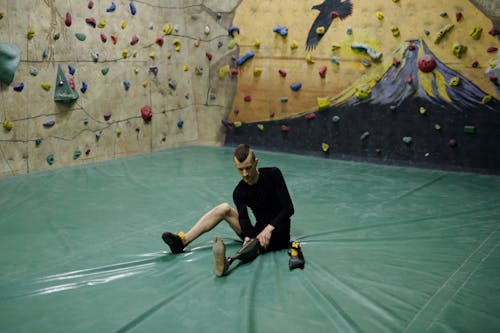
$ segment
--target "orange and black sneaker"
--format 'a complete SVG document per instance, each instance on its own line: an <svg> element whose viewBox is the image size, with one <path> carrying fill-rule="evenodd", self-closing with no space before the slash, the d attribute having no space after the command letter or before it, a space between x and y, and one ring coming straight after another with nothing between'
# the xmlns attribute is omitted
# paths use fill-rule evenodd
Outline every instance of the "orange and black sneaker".
<svg viewBox="0 0 500 333"><path fill-rule="evenodd" d="M291 247L289 253L290 258L289 261L289 269L292 270L298 268L303 269L305 264L305 260L303 255L301 246L299 242L295 241L291 243Z"/></svg>
<svg viewBox="0 0 500 333"><path fill-rule="evenodd" d="M172 254L176 254L184 252L184 247L185 247L183 242L184 234L183 232L179 232L178 234L174 234L169 232L163 232L162 237L163 241L170 247Z"/></svg>

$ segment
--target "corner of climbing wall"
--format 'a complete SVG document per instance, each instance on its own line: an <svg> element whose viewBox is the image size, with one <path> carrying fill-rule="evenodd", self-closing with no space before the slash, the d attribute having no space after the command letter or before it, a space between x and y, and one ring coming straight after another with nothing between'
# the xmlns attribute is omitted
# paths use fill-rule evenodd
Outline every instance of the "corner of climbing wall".
<svg viewBox="0 0 500 333"><path fill-rule="evenodd" d="M174 147L197 144L219 145L225 140L220 119L226 117L236 88L236 80L230 77L222 78L218 76L219 69L233 63L237 48L227 30L233 20L233 12L240 1L232 0L207 2L203 4L180 2L160 4L121 0L111 1L86 1L62 3L54 0L40 2L0 0L0 33L1 99L4 106L0 111L0 117L3 127L0 131L0 177L112 159Z"/></svg>

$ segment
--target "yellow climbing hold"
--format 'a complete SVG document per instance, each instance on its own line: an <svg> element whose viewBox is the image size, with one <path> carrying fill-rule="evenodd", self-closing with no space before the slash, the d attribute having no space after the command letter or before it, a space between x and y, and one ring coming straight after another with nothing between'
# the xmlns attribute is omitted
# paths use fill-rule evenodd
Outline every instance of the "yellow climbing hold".
<svg viewBox="0 0 500 333"><path fill-rule="evenodd" d="M399 37L400 35L400 31L398 27L394 26L392 28L391 26L391 31L394 37Z"/></svg>
<svg viewBox="0 0 500 333"><path fill-rule="evenodd" d="M97 24L98 28L102 29L106 26L107 22L106 19L102 19L98 25Z"/></svg>
<svg viewBox="0 0 500 333"><path fill-rule="evenodd" d="M35 30L32 28L30 28L27 33L27 39L31 40L35 35Z"/></svg>
<svg viewBox="0 0 500 333"><path fill-rule="evenodd" d="M455 87L459 85L460 83L460 78L455 76L450 79L449 84L450 86Z"/></svg>
<svg viewBox="0 0 500 333"><path fill-rule="evenodd" d="M139 73L139 69L138 68L134 68L134 73L137 74Z"/></svg>
<svg viewBox="0 0 500 333"><path fill-rule="evenodd" d="M228 47L229 49L233 49L234 47L238 45L238 40L239 39L235 38L233 39L229 42Z"/></svg>
<svg viewBox="0 0 500 333"><path fill-rule="evenodd" d="M261 68L254 68L254 69L253 73L254 77L258 77L261 76L261 75L263 71L263 69Z"/></svg>
<svg viewBox="0 0 500 333"><path fill-rule="evenodd" d="M183 69L184 71L188 71L189 70L189 66L187 65L183 65Z"/></svg>
<svg viewBox="0 0 500 333"><path fill-rule="evenodd" d="M291 50L294 50L298 48L299 46L298 42L294 40L293 40L290 46Z"/></svg>
<svg viewBox="0 0 500 333"><path fill-rule="evenodd" d="M44 90L49 91L51 88L51 84L49 83L42 83L41 86Z"/></svg>
<svg viewBox="0 0 500 333"><path fill-rule="evenodd" d="M454 25L452 24L448 24L440 30L439 30L434 39L434 43L438 45L441 41L447 34L449 32L454 28Z"/></svg>
<svg viewBox="0 0 500 333"><path fill-rule="evenodd" d="M260 131L263 131L264 129L264 125L262 124L258 124L257 126Z"/></svg>
<svg viewBox="0 0 500 333"><path fill-rule="evenodd" d="M334 51L341 48L341 46L339 44L335 43L334 42L331 46L331 50Z"/></svg>
<svg viewBox="0 0 500 333"><path fill-rule="evenodd" d="M167 51L167 59L171 59L172 55L173 54L169 51L168 53Z"/></svg>
<svg viewBox="0 0 500 333"><path fill-rule="evenodd" d="M254 44L253 44L255 48L260 48L261 44L261 41L259 39L255 39Z"/></svg>
<svg viewBox="0 0 500 333"><path fill-rule="evenodd" d="M324 108L326 108L330 106L330 98L326 97L320 98L322 97L318 97L317 100L317 104L319 109Z"/></svg>
<svg viewBox="0 0 500 333"><path fill-rule="evenodd" d="M242 126L242 122L238 121L237 121L233 123L233 126L237 128Z"/></svg>
<svg viewBox="0 0 500 333"><path fill-rule="evenodd" d="M127 58L129 54L129 53L128 49L124 49L122 52L122 56L123 58Z"/></svg>
<svg viewBox="0 0 500 333"><path fill-rule="evenodd" d="M170 23L166 23L163 27L163 31L164 35L170 35L173 31L173 25Z"/></svg>
<svg viewBox="0 0 500 333"><path fill-rule="evenodd" d="M441 125L436 123L434 126L435 130L440 130L441 129Z"/></svg>
<svg viewBox="0 0 500 333"><path fill-rule="evenodd" d="M178 38L177 38L173 40L172 44L174 45L176 53L177 52L179 52L181 48L181 40Z"/></svg>
<svg viewBox="0 0 500 333"><path fill-rule="evenodd" d="M322 143L321 146L323 152L325 152L329 151L329 147L330 148L328 144L326 143Z"/></svg>
<svg viewBox="0 0 500 333"><path fill-rule="evenodd" d="M470 32L469 34L473 39L478 40L480 39L481 35L483 30L482 27L473 27Z"/></svg>
<svg viewBox="0 0 500 333"><path fill-rule="evenodd" d="M230 71L230 67L231 66L227 65L219 69L219 78L221 78L221 79L225 77Z"/></svg>
<svg viewBox="0 0 500 333"><path fill-rule="evenodd" d="M369 97L371 93L371 88L368 86L361 86L355 88L355 96L359 99L365 99Z"/></svg>
<svg viewBox="0 0 500 333"><path fill-rule="evenodd" d="M308 54L307 52L306 58L306 62L309 64L313 64L314 62L312 58L312 54L309 52Z"/></svg>
<svg viewBox="0 0 500 333"><path fill-rule="evenodd" d="M428 112L427 111L425 107L420 107L419 111L420 113L420 114L424 115Z"/></svg>
<svg viewBox="0 0 500 333"><path fill-rule="evenodd" d="M488 95L487 95L483 97L482 100L482 104L486 104L492 100L492 96Z"/></svg>
<svg viewBox="0 0 500 333"><path fill-rule="evenodd" d="M0 12L0 18L1 20L4 16L5 15L4 12Z"/></svg>
<svg viewBox="0 0 500 333"><path fill-rule="evenodd" d="M144 81L142 84L142 85L144 88L148 87L149 83L148 81Z"/></svg>
<svg viewBox="0 0 500 333"><path fill-rule="evenodd" d="M382 20L384 17L383 13L381 11L377 11L376 14L377 19Z"/></svg>
<svg viewBox="0 0 500 333"><path fill-rule="evenodd" d="M3 124L3 128L8 131L12 130L13 126L13 123L9 121L4 121Z"/></svg>
<svg viewBox="0 0 500 333"><path fill-rule="evenodd" d="M324 34L326 30L324 26L321 26L316 29L316 34L321 35L323 35Z"/></svg>
<svg viewBox="0 0 500 333"><path fill-rule="evenodd" d="M151 52L149 55L150 58L154 60L156 56L156 53L155 52Z"/></svg>
<svg viewBox="0 0 500 333"><path fill-rule="evenodd" d="M127 21L123 20L120 25L120 26L122 30L126 28L127 24Z"/></svg>
<svg viewBox="0 0 500 333"><path fill-rule="evenodd" d="M115 131L116 135L119 136L120 136L122 132L121 131L118 127Z"/></svg>

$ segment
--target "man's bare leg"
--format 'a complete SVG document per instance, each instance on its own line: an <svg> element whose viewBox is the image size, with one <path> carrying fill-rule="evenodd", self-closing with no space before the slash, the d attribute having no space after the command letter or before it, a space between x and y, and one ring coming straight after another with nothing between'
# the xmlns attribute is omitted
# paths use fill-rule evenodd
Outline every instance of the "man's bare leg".
<svg viewBox="0 0 500 333"><path fill-rule="evenodd" d="M185 246L186 246L204 233L209 231L212 229L222 221L225 220L229 225L237 234L241 234L241 228L239 224L238 215L237 211L227 203L222 203L204 214L188 232L184 234L183 233L175 234L169 232L165 232L162 236L163 240L169 245L173 253L182 253Z"/></svg>

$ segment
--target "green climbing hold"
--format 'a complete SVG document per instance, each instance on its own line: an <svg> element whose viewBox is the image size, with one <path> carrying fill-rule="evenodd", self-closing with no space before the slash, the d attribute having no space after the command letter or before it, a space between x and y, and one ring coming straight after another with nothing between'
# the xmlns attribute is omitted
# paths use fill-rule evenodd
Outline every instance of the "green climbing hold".
<svg viewBox="0 0 500 333"><path fill-rule="evenodd" d="M53 154L49 154L46 159L47 163L50 165L52 165L54 163L55 159Z"/></svg>
<svg viewBox="0 0 500 333"><path fill-rule="evenodd" d="M109 71L109 67L105 67L107 68L103 68L101 71L101 72L103 75L107 75Z"/></svg>
<svg viewBox="0 0 500 333"><path fill-rule="evenodd" d="M76 33L75 36L79 41L85 41L86 39L86 35L83 33Z"/></svg>
<svg viewBox="0 0 500 333"><path fill-rule="evenodd" d="M464 125L464 133L473 134L477 131L476 130L475 126L470 125L466 125L465 127Z"/></svg>
<svg viewBox="0 0 500 333"><path fill-rule="evenodd" d="M20 61L20 52L19 48L15 45L10 43L0 42L0 82L9 85L13 81L14 75L16 71Z"/></svg>
<svg viewBox="0 0 500 333"><path fill-rule="evenodd" d="M59 40L60 38L60 33L58 33L60 32L56 33L53 35L53 39L55 40Z"/></svg>
<svg viewBox="0 0 500 333"><path fill-rule="evenodd" d="M75 150L73 154L73 160L75 160L79 158L81 156L82 152L79 150Z"/></svg>
<svg viewBox="0 0 500 333"><path fill-rule="evenodd" d="M58 103L70 104L77 100L79 96L78 92L72 89L65 74L62 69L60 65L58 65L58 72L56 78L54 97L54 101Z"/></svg>

